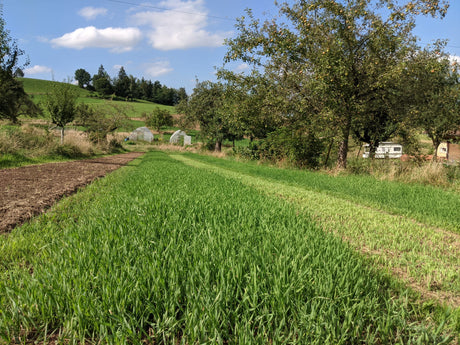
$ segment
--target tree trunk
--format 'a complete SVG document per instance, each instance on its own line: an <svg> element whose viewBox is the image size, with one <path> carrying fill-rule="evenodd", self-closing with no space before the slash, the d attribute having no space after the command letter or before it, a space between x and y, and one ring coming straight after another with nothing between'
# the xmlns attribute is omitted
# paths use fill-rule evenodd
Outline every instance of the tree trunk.
<svg viewBox="0 0 460 345"><path fill-rule="evenodd" d="M330 154L334 140L331 140L330 144L329 145L325 161L324 165L325 169L327 166L330 155Z"/></svg>
<svg viewBox="0 0 460 345"><path fill-rule="evenodd" d="M222 142L219 140L217 140L215 146L215 151L217 152L221 152L221 150Z"/></svg>
<svg viewBox="0 0 460 345"><path fill-rule="evenodd" d="M60 143L62 146L64 142L64 126L61 127Z"/></svg>
<svg viewBox="0 0 460 345"><path fill-rule="evenodd" d="M372 142L370 143L369 144L369 158L373 160L374 158L375 160L376 150L378 146L378 143L376 146L376 144Z"/></svg>
<svg viewBox="0 0 460 345"><path fill-rule="evenodd" d="M437 161L438 158L437 153L438 148L440 144L440 140L432 140L434 149L433 157L432 159L433 161Z"/></svg>
<svg viewBox="0 0 460 345"><path fill-rule="evenodd" d="M345 120L346 122L343 128L342 133L342 140L339 146L337 162L337 168L340 169L346 169L347 165L347 158L349 142L349 137L351 126L351 116L347 116Z"/></svg>
<svg viewBox="0 0 460 345"><path fill-rule="evenodd" d="M340 144L339 146L337 162L337 168L342 169L346 169L347 163L348 143L348 138L344 138Z"/></svg>

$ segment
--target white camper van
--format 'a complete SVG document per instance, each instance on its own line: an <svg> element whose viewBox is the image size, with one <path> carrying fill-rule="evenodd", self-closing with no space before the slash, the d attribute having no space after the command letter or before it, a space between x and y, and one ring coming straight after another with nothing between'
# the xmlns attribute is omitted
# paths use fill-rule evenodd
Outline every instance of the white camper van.
<svg viewBox="0 0 460 345"><path fill-rule="evenodd" d="M402 145L396 143L390 142L381 142L377 148L375 154L375 158L399 158L401 157L403 152L402 149ZM364 149L363 158L369 158L369 144L365 144Z"/></svg>

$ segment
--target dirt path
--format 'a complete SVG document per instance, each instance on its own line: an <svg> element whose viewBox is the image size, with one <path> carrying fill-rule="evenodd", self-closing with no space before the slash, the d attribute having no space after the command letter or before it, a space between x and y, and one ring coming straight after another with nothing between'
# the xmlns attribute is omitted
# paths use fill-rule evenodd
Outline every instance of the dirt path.
<svg viewBox="0 0 460 345"><path fill-rule="evenodd" d="M117 169L143 154L138 152L131 152L123 154L86 160L28 166L19 168L0 170L0 233L11 231L14 227L43 212L61 198L69 195L98 178L104 176L108 173Z"/></svg>

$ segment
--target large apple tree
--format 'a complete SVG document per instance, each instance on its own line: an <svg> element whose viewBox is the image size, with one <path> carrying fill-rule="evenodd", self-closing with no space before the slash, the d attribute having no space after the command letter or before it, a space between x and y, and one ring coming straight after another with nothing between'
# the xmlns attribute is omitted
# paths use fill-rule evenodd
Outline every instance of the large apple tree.
<svg viewBox="0 0 460 345"><path fill-rule="evenodd" d="M394 114L389 107L399 103L398 98L404 97L398 84L404 70L405 58L416 48L416 39L412 33L417 15L430 15L434 17L442 17L447 13L448 1L428 0L400 1L396 0L301 0L301 1L279 3L279 16L262 22L254 17L251 11L247 10L247 16L239 19L236 26L238 33L236 37L226 41L228 50L224 61L241 60L267 73L278 80L275 84L292 85L290 89L283 91L290 99L299 102L303 97L307 98L303 110L309 116L320 116L328 121L330 131L337 134L338 150L337 167L346 168L350 136L355 126L360 127L370 110L375 117L384 116L379 123L390 128L394 125Z"/></svg>

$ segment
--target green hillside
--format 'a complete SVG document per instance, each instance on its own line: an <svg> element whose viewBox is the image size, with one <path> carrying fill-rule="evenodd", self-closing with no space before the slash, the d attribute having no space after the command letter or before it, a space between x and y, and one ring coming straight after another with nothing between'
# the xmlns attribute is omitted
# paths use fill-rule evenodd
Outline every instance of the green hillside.
<svg viewBox="0 0 460 345"><path fill-rule="evenodd" d="M53 84L59 83L59 82L44 80L29 78L19 78L23 83L25 91L31 96L33 100L37 103L43 100L46 93L51 91ZM172 113L175 113L175 107L158 104L142 100L137 100L130 102L115 100L110 102L120 105L127 106L131 108L128 112L128 116L133 117L141 117L143 113L150 113L155 107L159 107L163 109L166 109ZM96 97L96 93L80 88L75 85L74 87L79 94L79 102L85 103L97 106L106 106L109 101L107 100L101 99Z"/></svg>
<svg viewBox="0 0 460 345"><path fill-rule="evenodd" d="M39 95L43 95L51 91L52 85L60 84L60 82L44 80L39 79L27 78L18 78L23 84L25 92L34 96ZM77 86L74 86L82 97L86 97L89 96L89 91L82 89Z"/></svg>

